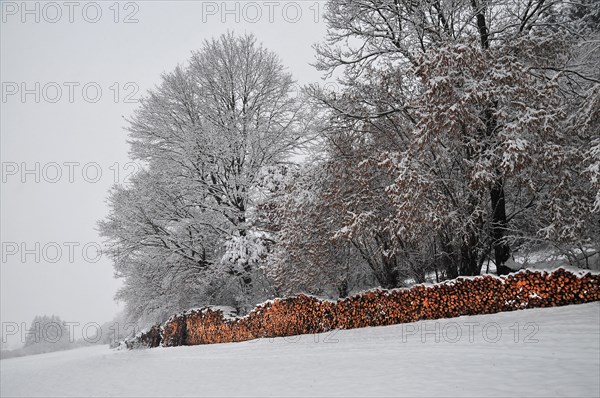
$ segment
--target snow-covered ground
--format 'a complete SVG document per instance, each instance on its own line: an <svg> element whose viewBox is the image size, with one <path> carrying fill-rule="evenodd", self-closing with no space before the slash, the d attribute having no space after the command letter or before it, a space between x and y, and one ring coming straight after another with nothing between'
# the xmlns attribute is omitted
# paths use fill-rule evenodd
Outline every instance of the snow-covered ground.
<svg viewBox="0 0 600 398"><path fill-rule="evenodd" d="M581 305L431 321L402 325L341 331L334 333L259 340L240 343L127 351L114 351L105 346L78 349L0 361L1 375L1 396L276 396L284 395L303 396L383 396L600 396L600 302Z"/></svg>

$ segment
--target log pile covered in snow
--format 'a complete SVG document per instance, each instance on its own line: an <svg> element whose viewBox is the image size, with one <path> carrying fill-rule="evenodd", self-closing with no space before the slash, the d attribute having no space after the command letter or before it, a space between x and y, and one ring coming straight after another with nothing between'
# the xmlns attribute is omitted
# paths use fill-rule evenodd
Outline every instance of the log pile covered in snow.
<svg viewBox="0 0 600 398"><path fill-rule="evenodd" d="M372 290L339 301L330 301L304 295L270 301L258 306L244 318L225 318L221 310L208 308L189 311L172 317L161 327L157 326L137 338L137 344L151 347L207 344L243 341L257 338L286 336L327 332L334 329L346 329L407 323L420 320L446 318L468 315L486 314L530 308L549 307L600 301L600 275L587 272L576 273L560 268L552 272L527 270L501 277L489 275L470 278L459 278L430 286L418 285L408 289Z"/></svg>

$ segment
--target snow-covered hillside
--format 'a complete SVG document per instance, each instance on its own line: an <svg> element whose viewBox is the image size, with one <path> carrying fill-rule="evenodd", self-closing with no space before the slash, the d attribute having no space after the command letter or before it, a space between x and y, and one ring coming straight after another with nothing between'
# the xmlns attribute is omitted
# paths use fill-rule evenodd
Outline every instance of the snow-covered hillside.
<svg viewBox="0 0 600 398"><path fill-rule="evenodd" d="M385 327L349 330L326 334L260 340L238 343L114 352L107 347L93 347L0 361L2 397L17 396L287 396L317 395L322 396L545 396L600 396L600 302L580 305L430 321Z"/></svg>

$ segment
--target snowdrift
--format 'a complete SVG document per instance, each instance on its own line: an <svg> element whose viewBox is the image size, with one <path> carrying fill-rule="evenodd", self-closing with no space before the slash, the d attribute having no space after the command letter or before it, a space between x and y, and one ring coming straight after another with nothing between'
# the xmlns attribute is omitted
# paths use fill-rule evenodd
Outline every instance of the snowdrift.
<svg viewBox="0 0 600 398"><path fill-rule="evenodd" d="M426 320L472 315L488 314L530 308L549 307L600 301L600 275L587 271L574 272L559 268L551 272L526 270L500 277L489 275L467 278L463 277L433 285L419 285L406 289L382 290L371 290L339 301L330 301L304 295L274 300L259 305L246 316L238 318L225 317L220 309L208 308L189 311L172 317L163 325L157 325L134 339L126 342L127 347L142 346L155 347L237 342L259 338L321 333L336 329L350 329L374 326L384 326Z"/></svg>

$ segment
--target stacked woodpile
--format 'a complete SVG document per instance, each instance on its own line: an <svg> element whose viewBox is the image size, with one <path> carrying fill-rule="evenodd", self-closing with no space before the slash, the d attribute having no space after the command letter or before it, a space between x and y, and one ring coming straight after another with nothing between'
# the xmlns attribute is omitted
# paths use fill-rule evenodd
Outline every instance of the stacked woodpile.
<svg viewBox="0 0 600 398"><path fill-rule="evenodd" d="M208 308L190 311L172 318L161 327L155 327L139 338L141 344L152 347L160 345L169 346L207 344L242 341L265 337L278 337L325 332L334 329L348 329L372 326L380 326L467 315L487 314L529 308L549 307L600 301L600 276L588 272L577 274L560 268L552 272L540 271L523 271L503 277L487 275L474 278L461 278L430 286L418 285L408 289L374 290L333 302L303 295L272 301L258 306L247 316L235 319L225 319L221 311Z"/></svg>
<svg viewBox="0 0 600 398"><path fill-rule="evenodd" d="M130 349L142 347L157 347L161 345L163 337L163 333L162 329L160 325L154 325L150 330L135 337L124 341L125 346Z"/></svg>

